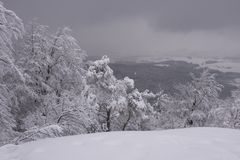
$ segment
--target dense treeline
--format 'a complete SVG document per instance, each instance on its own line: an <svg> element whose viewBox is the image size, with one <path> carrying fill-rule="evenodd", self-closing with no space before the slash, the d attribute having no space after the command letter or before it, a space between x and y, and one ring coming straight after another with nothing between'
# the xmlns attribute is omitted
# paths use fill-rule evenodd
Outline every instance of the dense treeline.
<svg viewBox="0 0 240 160"><path fill-rule="evenodd" d="M134 86L134 81L126 76L124 79L116 79L113 74L112 70L109 66L109 59L106 55L99 60L93 62L85 60L86 54L80 47L77 40L72 36L69 28L59 28L56 33L52 34L47 26L41 25L36 22L32 22L24 27L21 19L12 11L5 8L0 3L0 9L1 13L0 20L0 45L1 49L0 56L0 144L12 142L16 144L41 138L80 134L85 133L116 131L135 130L144 130L207 126L236 128L240 128L240 104L239 91L235 91L230 98L225 100L219 99L219 93L224 87L215 81L215 75L210 74L206 69L199 77L192 75L193 81L185 85L180 84L175 87L178 92L173 96L167 95L162 91L158 93L153 93L147 90L143 92L138 91Z"/></svg>

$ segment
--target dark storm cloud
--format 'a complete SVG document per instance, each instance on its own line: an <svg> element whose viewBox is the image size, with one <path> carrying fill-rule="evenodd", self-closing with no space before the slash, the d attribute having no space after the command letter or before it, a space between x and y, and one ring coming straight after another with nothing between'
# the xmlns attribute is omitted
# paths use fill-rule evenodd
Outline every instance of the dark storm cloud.
<svg viewBox="0 0 240 160"><path fill-rule="evenodd" d="M137 16L145 19L156 29L182 30L207 29L215 29L223 27L240 27L240 0L4 0L3 2L18 13L24 18L28 20L37 17L41 20L52 25L68 24L73 26L94 25L114 20L118 18L125 18Z"/></svg>
<svg viewBox="0 0 240 160"><path fill-rule="evenodd" d="M48 25L52 28L60 27L66 25L71 27L74 31L75 35L80 41L82 48L88 51L89 55L99 55L108 54L113 56L136 55L148 55L153 54L157 55L170 54L186 54L202 56L204 55L219 56L240 55L240 0L2 0L7 8L14 10L25 22L29 21L37 17L40 23Z"/></svg>

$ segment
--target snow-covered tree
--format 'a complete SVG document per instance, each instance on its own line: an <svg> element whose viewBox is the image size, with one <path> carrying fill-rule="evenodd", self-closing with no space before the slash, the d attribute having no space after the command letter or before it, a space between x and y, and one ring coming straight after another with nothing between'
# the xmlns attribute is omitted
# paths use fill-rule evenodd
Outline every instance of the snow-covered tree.
<svg viewBox="0 0 240 160"><path fill-rule="evenodd" d="M225 99L218 99L217 101L217 105L210 110L208 116L208 120L206 124L206 126L215 127L231 127L231 111L233 104L233 98L229 98Z"/></svg>
<svg viewBox="0 0 240 160"><path fill-rule="evenodd" d="M53 91L60 95L61 90L75 88L81 83L83 62L85 56L85 52L80 48L76 39L72 35L71 37L70 29L66 28L59 29L56 34L51 34L48 30L48 26L41 25L36 22L31 22L27 29L22 42L20 42L20 57L17 63L21 66L28 77L29 83L34 89L37 94L41 95L45 95L49 92Z"/></svg>
<svg viewBox="0 0 240 160"><path fill-rule="evenodd" d="M14 105L10 103L15 101L14 98L13 93L7 89L4 85L0 85L0 129L1 127L0 134L0 144L4 143L4 141L6 141L13 136L13 128L16 127L16 122L11 112L11 110L10 106L12 105Z"/></svg>
<svg viewBox="0 0 240 160"><path fill-rule="evenodd" d="M19 83L19 82L24 80L21 71L15 66L13 56L14 51L12 47L12 42L13 38L17 39L17 38L21 37L23 32L24 32L24 28L21 20L13 11L6 9L0 1L0 129L0 141L6 140L8 138L12 136L13 132L13 127L15 127L15 120L11 112L13 107L17 103L12 89L16 86L15 82Z"/></svg>
<svg viewBox="0 0 240 160"><path fill-rule="evenodd" d="M228 103L228 105L224 107L224 114L225 112L223 119L224 117L224 126L231 128L236 128L240 129L240 100L239 95L240 97L240 91L238 90L237 90L232 93L232 103Z"/></svg>
<svg viewBox="0 0 240 160"><path fill-rule="evenodd" d="M86 53L80 48L76 39L71 34L68 28L59 29L56 34L51 34L49 31L47 26L41 25L34 21L27 26L26 33L23 38L19 43L18 49L19 54L15 55L18 59L17 64L21 67L25 74L26 84L29 88L31 88L38 97L35 105L36 111L35 113L29 112L27 117L23 119L31 119L32 124L25 124L26 129L35 125L40 126L42 125L56 123L56 117L57 117L70 108L66 105L73 105L62 103L68 99L78 97L80 100L85 86L83 74L84 73L83 66L83 61ZM59 109L62 104L64 109L61 111ZM69 96L67 99L65 94L69 92ZM75 101L76 105L79 102ZM57 111L53 112L53 110L59 110Z"/></svg>
<svg viewBox="0 0 240 160"><path fill-rule="evenodd" d="M192 82L185 85L179 85L175 88L179 90L179 105L180 105L182 109L182 113L183 119L185 116L185 122L184 127L191 126L204 126L207 120L209 111L215 106L217 105L217 101L219 94L223 87L222 85L218 83L215 79L215 75L214 74L210 74L206 69L205 71L203 71L199 77L192 75L192 79L193 78Z"/></svg>
<svg viewBox="0 0 240 160"><path fill-rule="evenodd" d="M126 106L126 94L125 85L120 81L116 79L111 68L108 65L110 61L108 57L104 56L102 59L91 63L86 74L88 85L89 83L90 89L89 87L89 92L96 96L96 101L97 107L96 109L98 113L99 122L101 125L103 131L111 131L113 127L112 122L119 116L119 112Z"/></svg>
<svg viewBox="0 0 240 160"><path fill-rule="evenodd" d="M71 89L76 89L76 88L81 90L82 84L81 86L82 79L83 65L83 61L85 57L85 53L80 47L78 44L77 40L72 36L69 28L63 28L58 31L55 35L51 36L51 45L49 49L50 62L47 67L46 72L46 80L49 85L54 88L56 94L60 95L62 89L70 90Z"/></svg>
<svg viewBox="0 0 240 160"><path fill-rule="evenodd" d="M239 89L232 91L232 96L226 99L222 100L218 100L218 106L214 108L210 111L209 118L209 126L219 127L236 128L240 129L240 101L239 97L240 93Z"/></svg>
<svg viewBox="0 0 240 160"><path fill-rule="evenodd" d="M147 101L147 93L142 93L135 89L134 88L134 81L126 76L123 80L118 80L113 74L112 69L108 66L109 62L109 57L105 56L101 59L91 63L87 72L87 80L90 87L89 93L90 92L97 96L96 97L97 110L98 114L99 122L101 125L103 131L120 130L140 130L144 127L144 123L147 123L148 117L153 111L150 104Z"/></svg>
<svg viewBox="0 0 240 160"><path fill-rule="evenodd" d="M129 93L127 98L128 100L127 108L126 109L125 114L127 114L127 118L125 122L124 123L122 130L146 130L153 129L151 128L154 122L152 121L150 121L154 119L154 112L152 107L148 100L154 97L155 95L147 90L143 92L140 92L136 89L133 90L133 91Z"/></svg>
<svg viewBox="0 0 240 160"><path fill-rule="evenodd" d="M12 43L12 38L17 38L21 37L24 31L24 29L22 21L13 11L9 10L4 7L2 2L0 2L0 30L1 28L0 35L0 44L1 48L0 59L1 63L5 63L10 65L10 67L15 67L13 63L14 61L12 56L13 52Z"/></svg>
<svg viewBox="0 0 240 160"><path fill-rule="evenodd" d="M157 93L156 92L155 97L152 102L152 105L154 109L157 114L157 125L156 123L157 128L170 129L183 127L183 121L181 116L182 110L181 106L179 104L180 101L178 100L174 97L164 93L164 91L161 91Z"/></svg>

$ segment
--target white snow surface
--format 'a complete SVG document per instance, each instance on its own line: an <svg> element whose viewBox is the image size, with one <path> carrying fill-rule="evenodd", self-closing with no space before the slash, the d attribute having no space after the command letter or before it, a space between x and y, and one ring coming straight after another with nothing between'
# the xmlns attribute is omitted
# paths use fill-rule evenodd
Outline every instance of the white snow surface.
<svg viewBox="0 0 240 160"><path fill-rule="evenodd" d="M83 135L64 137L40 140L20 145L6 145L0 148L0 160L240 160L240 130L213 128L191 128L187 129L180 129L156 131L134 132L120 132L102 133Z"/></svg>

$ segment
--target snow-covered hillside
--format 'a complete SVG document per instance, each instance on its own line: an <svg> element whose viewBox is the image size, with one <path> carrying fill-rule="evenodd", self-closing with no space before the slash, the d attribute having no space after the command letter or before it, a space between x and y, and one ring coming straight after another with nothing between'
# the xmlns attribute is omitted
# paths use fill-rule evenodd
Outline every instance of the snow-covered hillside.
<svg viewBox="0 0 240 160"><path fill-rule="evenodd" d="M0 159L3 160L81 160L157 160L232 160L240 160L240 131L231 129L209 128L191 128L187 129L181 129L158 131L134 132L119 132L103 133L73 136L58 138L41 140L16 146L14 145L7 145L0 148Z"/></svg>

